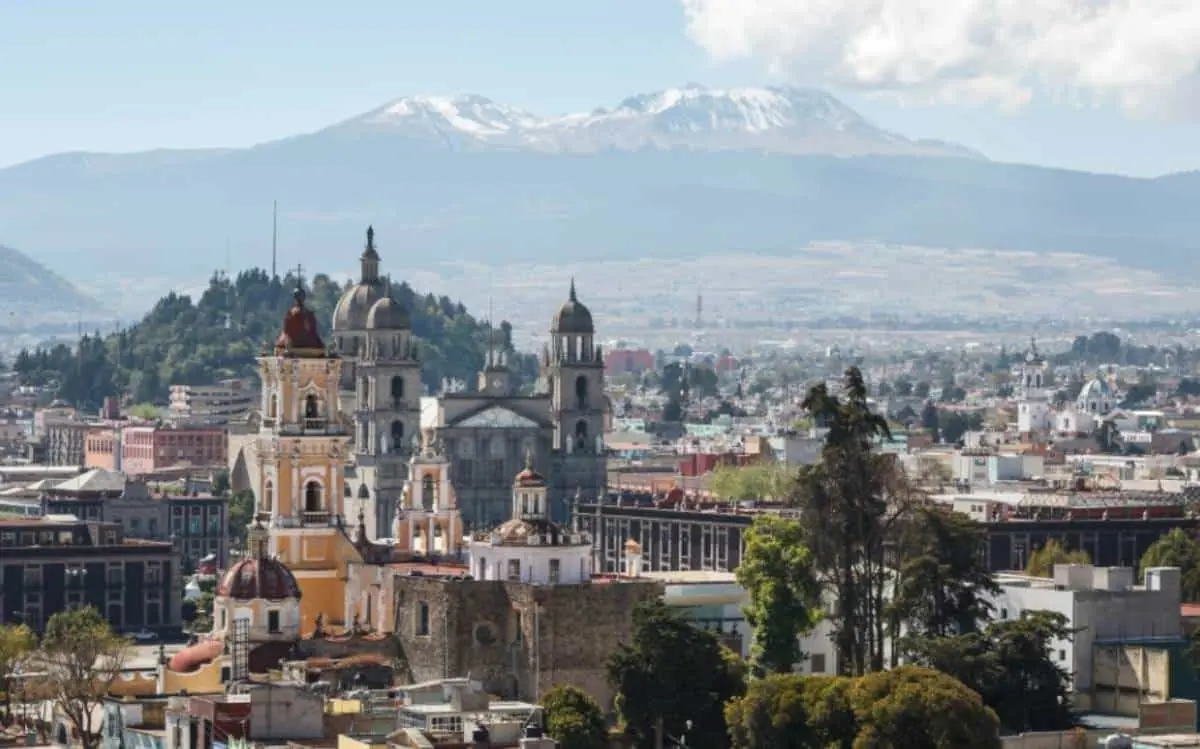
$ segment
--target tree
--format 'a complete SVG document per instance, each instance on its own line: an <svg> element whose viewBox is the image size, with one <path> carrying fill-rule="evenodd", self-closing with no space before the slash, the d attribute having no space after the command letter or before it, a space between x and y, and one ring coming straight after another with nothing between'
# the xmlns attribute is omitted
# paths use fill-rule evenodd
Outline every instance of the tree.
<svg viewBox="0 0 1200 749"><path fill-rule="evenodd" d="M0 688L4 695L4 719L6 724L12 721L11 704L11 696L14 678L22 669L37 645L36 637L31 629L22 623L14 625L0 625Z"/></svg>
<svg viewBox="0 0 1200 749"><path fill-rule="evenodd" d="M730 701L725 710L733 749L788 749L917 748L999 747L999 718L983 702L980 696L952 677L926 668L906 666L857 678L821 676L775 675L752 683L744 697Z"/></svg>
<svg viewBox="0 0 1200 749"><path fill-rule="evenodd" d="M821 611L821 592L813 566L812 556L806 546L804 528L795 520L770 516L759 516L745 534L743 555L736 573L738 581L748 593L749 603L744 612L750 625L754 627L751 663L753 671L758 677L769 673L789 673L803 657L798 636L808 633L819 620Z"/></svg>
<svg viewBox="0 0 1200 749"><path fill-rule="evenodd" d="M800 509L806 545L812 553L819 579L835 598L834 613L830 616L839 673L856 675L884 667L885 599L890 572L884 550L893 524L903 513L906 488L893 457L876 453L873 448L881 438L891 438L886 419L870 410L861 372L853 366L844 373L842 398L831 396L823 382L811 388L802 404L815 420L829 428L819 463L802 468L791 502Z"/></svg>
<svg viewBox="0 0 1200 749"><path fill-rule="evenodd" d="M894 390L897 395L903 397L908 397L913 395L913 383L909 380L905 378L899 378L893 383Z"/></svg>
<svg viewBox="0 0 1200 749"><path fill-rule="evenodd" d="M886 381L881 381L877 388L877 395L880 397L886 397L891 395L893 391L892 385Z"/></svg>
<svg viewBox="0 0 1200 749"><path fill-rule="evenodd" d="M228 503L227 516L227 524L231 541L240 546L244 544L249 526L253 521L255 510L255 497L252 490L246 489L233 494Z"/></svg>
<svg viewBox="0 0 1200 749"><path fill-rule="evenodd" d="M548 735L558 741L562 749L604 749L607 745L607 733L605 721L600 706L585 692L570 685L559 685L548 691L543 697L541 702L544 712L544 726Z"/></svg>
<svg viewBox="0 0 1200 749"><path fill-rule="evenodd" d="M795 475L782 464L775 461L760 461L743 466L722 465L714 471L709 487L713 495L722 499L732 500L777 501L783 499L790 490Z"/></svg>
<svg viewBox="0 0 1200 749"><path fill-rule="evenodd" d="M992 576L982 553L987 541L986 529L965 515L935 507L920 507L915 509L906 525L907 534L903 544L905 555L900 567L891 609L894 615L894 630L898 635L901 624L910 637L935 638L975 632L992 610L987 597L998 592L999 588Z"/></svg>
<svg viewBox="0 0 1200 749"><path fill-rule="evenodd" d="M651 749L658 724L669 735L678 736L687 731L688 746L697 749L720 749L726 745L727 733L723 710L724 703L744 693L745 685L738 658L721 645L713 633L692 626L656 599L641 605L634 611L634 631L632 642L620 644L607 663L607 678L618 694L621 716L628 732L642 749Z"/></svg>
<svg viewBox="0 0 1200 749"><path fill-rule="evenodd" d="M110 624L91 606L60 611L49 618L42 644L42 655L47 667L49 686L57 709L71 721L78 733L82 749L96 749L101 741L93 720L104 698L120 675L131 649L127 640L113 632Z"/></svg>
<svg viewBox="0 0 1200 749"><path fill-rule="evenodd" d="M952 676L980 694L986 704L995 710L1003 727L1011 732L1064 730L1073 724L1070 702L1070 675L1059 666L1052 647L1074 636L1061 613L1043 611L1024 611L1019 618L992 622L983 633L913 641L909 654L915 661Z"/></svg>
<svg viewBox="0 0 1200 749"><path fill-rule="evenodd" d="M962 440L969 428L969 424L965 417L956 411L946 410L939 411L939 426L942 432L943 441L947 443L957 443Z"/></svg>
<svg viewBox="0 0 1200 749"><path fill-rule="evenodd" d="M917 382L912 391L912 393L915 397L922 398L928 398L931 390L931 384L927 381L922 380L922 381Z"/></svg>
<svg viewBox="0 0 1200 749"><path fill-rule="evenodd" d="M1054 573L1054 566L1060 564L1090 564L1091 560L1087 552L1080 550L1070 551L1061 546L1057 540L1049 539L1042 547L1033 551L1030 556L1026 570L1026 574L1038 577L1052 577Z"/></svg>
<svg viewBox="0 0 1200 749"><path fill-rule="evenodd" d="M940 441L939 424L939 412L932 400L927 400L923 408L921 415L921 427L929 432L934 442Z"/></svg>
<svg viewBox="0 0 1200 749"><path fill-rule="evenodd" d="M912 666L901 667L860 677L849 692L850 704L858 724L858 732L852 746L866 748L958 749L964 747L1000 749L999 721L996 713L984 703L979 694L951 676L931 669Z"/></svg>
<svg viewBox="0 0 1200 749"><path fill-rule="evenodd" d="M1160 538L1146 550L1140 561L1140 573L1143 579L1148 569L1158 567L1179 567L1181 578L1181 598L1187 602L1200 602L1200 542L1180 528L1174 528Z"/></svg>

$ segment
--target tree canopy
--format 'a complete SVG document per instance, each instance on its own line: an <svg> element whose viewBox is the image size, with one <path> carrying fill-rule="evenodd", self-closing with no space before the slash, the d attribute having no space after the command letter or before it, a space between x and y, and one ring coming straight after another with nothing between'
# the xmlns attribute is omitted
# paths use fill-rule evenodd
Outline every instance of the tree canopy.
<svg viewBox="0 0 1200 749"><path fill-rule="evenodd" d="M607 664L608 679L618 694L619 711L627 731L642 749L651 749L659 720L664 733L673 736L687 735L687 745L693 749L723 749L728 743L723 708L727 701L742 694L745 687L744 674L737 656L721 645L714 634L691 625L659 600L641 604L634 614L634 634L631 643L621 643Z"/></svg>
<svg viewBox="0 0 1200 749"><path fill-rule="evenodd" d="M1049 539L1044 545L1031 553L1027 566L1026 573L1032 576L1043 577L1052 577L1054 573L1054 566L1060 564L1090 564L1091 560L1088 554L1082 550L1069 550L1062 546L1057 540Z"/></svg>
<svg viewBox="0 0 1200 749"><path fill-rule="evenodd" d="M97 408L105 397L126 394L134 403L163 403L170 384L207 384L224 377L247 377L256 371L255 356L278 336L282 317L291 304L292 291L298 280L293 274L271 277L265 270L257 269L243 271L233 278L217 272L197 299L172 292L158 301L139 322L119 332L104 336L98 331L82 337L76 346L62 343L18 353L12 365L23 384L57 385L58 397L86 408ZM491 335L486 325L469 314L463 306L444 296L422 295L404 283L390 285L393 298L409 310L415 336L419 337L424 382L434 389L446 376L471 383L482 366ZM319 273L306 285L307 303L321 323L321 333L329 343L329 325L335 305L346 287ZM510 354L510 365L524 380L531 380L537 368L536 356ZM500 325L496 343L512 346L508 329Z"/></svg>
<svg viewBox="0 0 1200 749"><path fill-rule="evenodd" d="M744 536L744 552L736 573L738 581L748 593L750 603L745 609L746 621L754 628L751 662L755 675L791 672L803 657L798 637L811 631L821 616L821 592L814 568L812 556L804 544L804 531L796 520L760 515Z"/></svg>
<svg viewBox="0 0 1200 749"><path fill-rule="evenodd" d="M1200 602L1200 542L1180 528L1174 528L1160 538L1146 550L1140 561L1140 573L1144 580L1146 569L1158 567L1176 567L1180 569L1181 583L1181 597L1184 602Z"/></svg>
<svg viewBox="0 0 1200 749"><path fill-rule="evenodd" d="M131 650L130 642L112 631L111 625L92 607L67 609L51 615L42 642L41 656L46 665L49 683L55 705L75 726L83 749L95 749L99 744L97 709L120 675Z"/></svg>
<svg viewBox="0 0 1200 749"><path fill-rule="evenodd" d="M544 725L547 735L559 742L561 749L605 749L608 743L606 725L601 709L587 693L576 687L560 684L548 691L540 700L544 711Z"/></svg>
<svg viewBox="0 0 1200 749"><path fill-rule="evenodd" d="M725 711L733 749L954 749L968 746L988 749L999 746L999 721L994 711L984 705L979 695L949 675L922 667L902 666L891 670L872 673L856 678L783 674L752 682L745 696L730 702Z"/></svg>

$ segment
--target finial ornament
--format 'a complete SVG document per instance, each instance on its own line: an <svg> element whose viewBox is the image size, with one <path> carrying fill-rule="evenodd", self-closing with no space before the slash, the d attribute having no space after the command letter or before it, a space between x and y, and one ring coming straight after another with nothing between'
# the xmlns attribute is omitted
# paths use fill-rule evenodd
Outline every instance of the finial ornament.
<svg viewBox="0 0 1200 749"><path fill-rule="evenodd" d="M532 472L534 467L534 458L532 449L527 449L525 456L525 469Z"/></svg>
<svg viewBox="0 0 1200 749"><path fill-rule="evenodd" d="M569 301L573 302L577 302L577 295L576 291L575 280L572 275L570 282Z"/></svg>
<svg viewBox="0 0 1200 749"><path fill-rule="evenodd" d="M369 251L374 250L374 232L373 225L369 225L366 234L367 243L366 248Z"/></svg>

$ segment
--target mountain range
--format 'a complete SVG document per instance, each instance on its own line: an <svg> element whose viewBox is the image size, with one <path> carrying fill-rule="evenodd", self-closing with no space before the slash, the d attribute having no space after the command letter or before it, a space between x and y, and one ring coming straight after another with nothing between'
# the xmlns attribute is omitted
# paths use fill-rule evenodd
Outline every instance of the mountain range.
<svg viewBox="0 0 1200 749"><path fill-rule="evenodd" d="M0 331L21 330L48 324L72 328L82 319L91 323L96 320L108 318L112 313L96 300L62 277L14 249L0 245Z"/></svg>
<svg viewBox="0 0 1200 749"><path fill-rule="evenodd" d="M478 96L403 98L319 131L240 149L159 150L126 155L77 153L55 155L0 170L0 240L75 279L197 279L228 263L236 267L270 264L272 200L279 202L280 265L354 269L364 227L374 223L388 271L402 278L406 267L432 267L443 262L570 262L649 257L683 259L711 253L800 253L809 242L828 240L887 242L930 247L1085 253L1144 268L1193 275L1196 225L1189 217L1200 194L1200 173L1140 179L999 163L958 144L908 138L881 128L825 92L792 88L716 90L693 85L638 96L587 114L543 117Z"/></svg>

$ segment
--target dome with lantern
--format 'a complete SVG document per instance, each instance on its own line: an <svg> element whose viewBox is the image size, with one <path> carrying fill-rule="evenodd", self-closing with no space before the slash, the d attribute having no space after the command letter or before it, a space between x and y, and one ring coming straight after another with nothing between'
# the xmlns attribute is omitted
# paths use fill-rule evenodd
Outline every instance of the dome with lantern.
<svg viewBox="0 0 1200 749"><path fill-rule="evenodd" d="M246 621L251 642L294 641L300 637L300 609L301 589L292 571L281 561L267 555L267 531L257 521L248 534L249 555L235 564L225 573L216 589L213 604L213 636L229 639L238 621Z"/></svg>

